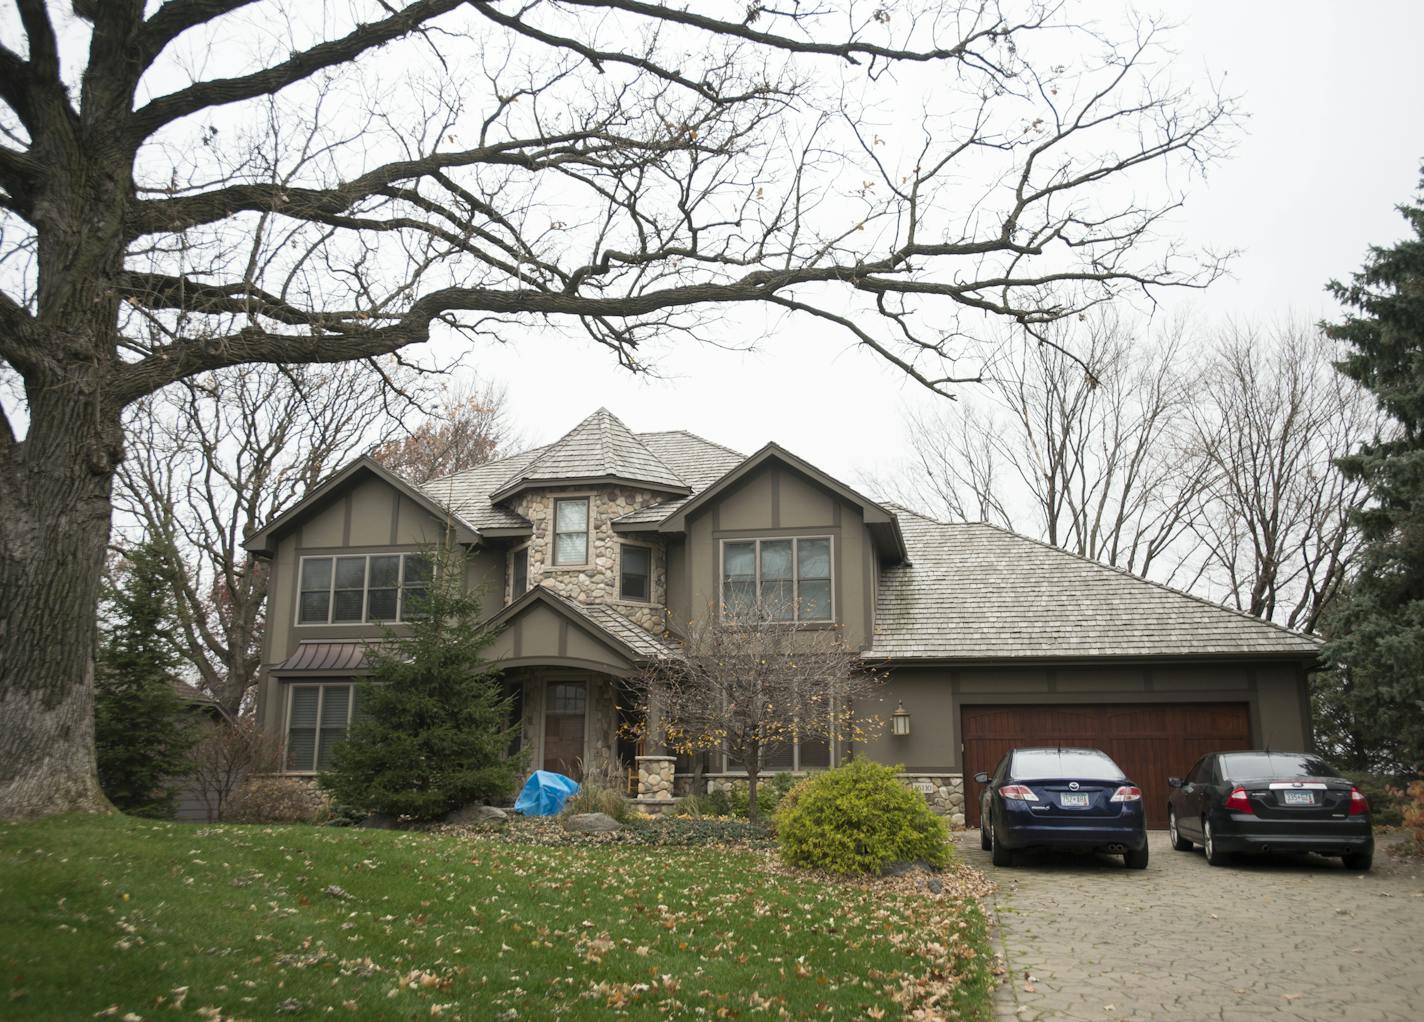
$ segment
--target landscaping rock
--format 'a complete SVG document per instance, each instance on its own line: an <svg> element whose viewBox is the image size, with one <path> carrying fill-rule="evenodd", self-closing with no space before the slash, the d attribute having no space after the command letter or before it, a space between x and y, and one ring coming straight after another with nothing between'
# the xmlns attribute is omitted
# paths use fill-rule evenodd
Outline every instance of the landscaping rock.
<svg viewBox="0 0 1424 1022"><path fill-rule="evenodd" d="M936 873L940 870L923 860L914 860L912 861L899 861L888 863L882 867L881 876L903 876L912 872Z"/></svg>
<svg viewBox="0 0 1424 1022"><path fill-rule="evenodd" d="M492 806L476 804L452 811L444 817L444 823L458 825L466 825L486 823L492 823L503 824L508 822L508 815L504 810Z"/></svg>
<svg viewBox="0 0 1424 1022"><path fill-rule="evenodd" d="M620 830L620 824L609 815L595 812L571 815L564 820L563 825L567 830L579 833L605 833Z"/></svg>
<svg viewBox="0 0 1424 1022"><path fill-rule="evenodd" d="M397 818L388 814L380 813L374 813L365 817L357 826L369 829L394 829L398 822Z"/></svg>
<svg viewBox="0 0 1424 1022"><path fill-rule="evenodd" d="M943 890L943 882L937 877L931 876L925 884L929 892L936 895L941 894Z"/></svg>

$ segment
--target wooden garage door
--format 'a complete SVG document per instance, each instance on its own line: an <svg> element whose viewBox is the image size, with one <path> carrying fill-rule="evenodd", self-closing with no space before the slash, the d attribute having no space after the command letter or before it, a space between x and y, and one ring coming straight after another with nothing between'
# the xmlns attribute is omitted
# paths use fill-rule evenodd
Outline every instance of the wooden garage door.
<svg viewBox="0 0 1424 1022"><path fill-rule="evenodd" d="M977 826L980 786L972 780L974 772L992 772L1006 752L1018 746L1055 745L1101 748L1142 788L1149 827L1166 827L1167 777L1184 775L1197 758L1209 752L1250 748L1249 710L1246 703L1142 703L1033 706L964 706L961 711L967 822Z"/></svg>

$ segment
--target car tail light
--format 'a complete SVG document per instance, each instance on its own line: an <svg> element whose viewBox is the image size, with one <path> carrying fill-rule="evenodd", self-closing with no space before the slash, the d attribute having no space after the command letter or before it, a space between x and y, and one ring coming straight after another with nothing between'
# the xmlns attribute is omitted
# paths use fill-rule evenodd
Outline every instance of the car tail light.
<svg viewBox="0 0 1424 1022"><path fill-rule="evenodd" d="M1225 808L1231 811L1250 813L1254 812L1244 787L1237 786L1230 792L1225 801Z"/></svg>
<svg viewBox="0 0 1424 1022"><path fill-rule="evenodd" d="M1350 806L1349 815L1353 816L1366 814L1371 810L1367 798L1356 788L1352 787L1350 798Z"/></svg>
<svg viewBox="0 0 1424 1022"><path fill-rule="evenodd" d="M1110 798L1110 802L1132 802L1141 801L1142 795L1140 788L1133 786L1120 786Z"/></svg>
<svg viewBox="0 0 1424 1022"><path fill-rule="evenodd" d="M1013 784L1004 786L999 789L1000 794L1004 799L1029 801L1038 801L1036 794L1028 787L1024 785Z"/></svg>

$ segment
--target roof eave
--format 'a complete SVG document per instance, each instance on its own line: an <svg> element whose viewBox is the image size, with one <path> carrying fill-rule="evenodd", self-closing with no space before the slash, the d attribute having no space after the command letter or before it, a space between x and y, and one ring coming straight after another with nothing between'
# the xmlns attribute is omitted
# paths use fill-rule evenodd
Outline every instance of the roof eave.
<svg viewBox="0 0 1424 1022"><path fill-rule="evenodd" d="M296 503L243 541L243 548L258 557L272 557L275 553L275 540L310 509L336 492L360 472L368 472L396 489L438 520L446 521L453 527L457 541L475 545L481 541L481 533L447 508L439 504L426 494L367 455L363 455L325 477Z"/></svg>
<svg viewBox="0 0 1424 1022"><path fill-rule="evenodd" d="M489 503L495 504L505 500L525 490L620 485L666 493L678 496L687 496L692 491L686 485L646 480L617 475L547 478L525 477L512 481L489 495Z"/></svg>
<svg viewBox="0 0 1424 1022"><path fill-rule="evenodd" d="M1218 651L1195 653L1117 653L1096 655L1073 652L1019 656L993 655L935 655L921 656L889 653L872 649L861 651L859 658L891 666L921 666L974 667L1052 664L1058 666L1083 664L1088 666L1106 663L1198 663L1203 662L1258 661L1318 663L1320 659L1319 651L1291 650L1257 651Z"/></svg>

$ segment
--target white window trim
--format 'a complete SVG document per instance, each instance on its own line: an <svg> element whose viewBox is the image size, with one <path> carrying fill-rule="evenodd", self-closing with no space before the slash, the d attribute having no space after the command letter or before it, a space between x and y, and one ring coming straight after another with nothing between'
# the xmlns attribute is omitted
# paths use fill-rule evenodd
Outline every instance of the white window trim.
<svg viewBox="0 0 1424 1022"><path fill-rule="evenodd" d="M406 622L404 602L406 561L411 558L426 556L418 552L400 551L377 551L368 553L345 553L302 555L299 559L297 584L294 602L293 627L330 627L376 625ZM352 558L365 557L362 590L362 615L359 621L333 621L335 584L335 560L341 558ZM396 616L392 619L373 620L369 618L369 578L371 557L399 556L400 562L396 591ZM331 580L328 587L328 613L325 621L305 621L301 620L304 568L306 561L323 559L331 562ZM435 584L433 576L427 586Z"/></svg>
<svg viewBox="0 0 1424 1022"><path fill-rule="evenodd" d="M755 583L758 603L761 597L761 567L760 546L762 542L792 541L792 570L794 618L780 623L813 626L827 626L836 624L838 611L836 600L836 551L834 534L808 534L804 535L782 535L747 537L725 537L719 540L718 561L718 611L720 619L725 608L725 549L728 543L754 543ZM830 614L828 618L802 621L800 617L800 595L799 556L796 544L803 540L821 540L827 540L830 566Z"/></svg>
<svg viewBox="0 0 1424 1022"><path fill-rule="evenodd" d="M513 584L514 574L513 569L515 557L522 551L525 557L526 571L526 594L533 586L530 568L531 564L530 553L532 543L527 541L519 546L515 547L509 551L507 563L508 579L507 598L506 605L524 594L515 595L513 591Z"/></svg>
<svg viewBox="0 0 1424 1022"><path fill-rule="evenodd" d="M616 602L636 606L648 606L654 604L654 588L656 553L655 547L651 544L632 541L620 540L616 567L615 586ZM622 586L623 568L622 570L623 552L628 547L635 547L646 549L649 553L648 582L648 596L644 599L629 598L623 595Z"/></svg>
<svg viewBox="0 0 1424 1022"><path fill-rule="evenodd" d="M594 520L593 493L572 493L557 495L551 498L548 540L548 555L546 559L547 569L556 571L587 570L594 562ZM586 502L587 512L585 538L585 559L581 562L558 563L557 559L558 517L558 503L566 501L581 501Z"/></svg>
<svg viewBox="0 0 1424 1022"><path fill-rule="evenodd" d="M323 681L314 680L288 682L282 734L282 773L295 776L315 776L321 772L315 769L308 770L288 769L292 702L297 688L318 688L318 697L313 752L313 767L320 761L321 723L326 688L345 687L350 690L347 701L347 717L346 726L348 735L352 723L357 684L356 680L343 680Z"/></svg>

